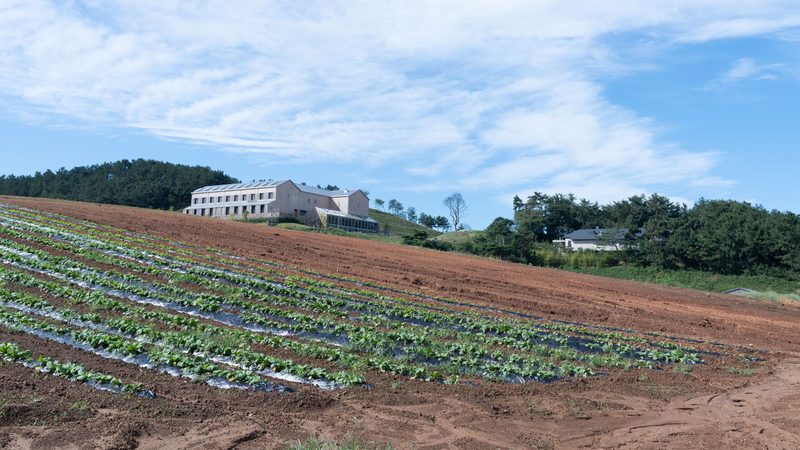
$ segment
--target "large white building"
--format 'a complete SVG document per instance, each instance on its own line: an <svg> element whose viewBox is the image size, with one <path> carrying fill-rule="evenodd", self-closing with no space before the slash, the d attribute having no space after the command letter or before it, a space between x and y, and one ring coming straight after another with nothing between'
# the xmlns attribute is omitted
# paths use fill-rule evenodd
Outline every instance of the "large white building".
<svg viewBox="0 0 800 450"><path fill-rule="evenodd" d="M259 182L206 186L192 192L191 205L183 210L185 214L234 219L246 217L252 219L290 217L309 225L320 225L324 227L344 229L350 231L378 232L378 223L368 216L369 200L362 190L338 190L334 191L296 184L290 180L273 181L273 180Z"/></svg>

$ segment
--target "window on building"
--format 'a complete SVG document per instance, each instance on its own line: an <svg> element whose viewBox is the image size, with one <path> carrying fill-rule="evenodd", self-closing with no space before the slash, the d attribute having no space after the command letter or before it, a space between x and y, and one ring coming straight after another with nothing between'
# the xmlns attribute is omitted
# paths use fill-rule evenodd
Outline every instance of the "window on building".
<svg viewBox="0 0 800 450"><path fill-rule="evenodd" d="M299 215L302 216L306 215L307 211L305 210L299 210Z"/></svg>
<svg viewBox="0 0 800 450"><path fill-rule="evenodd" d="M260 205L260 213L262 213L262 215L265 211L265 205Z"/></svg>
<svg viewBox="0 0 800 450"><path fill-rule="evenodd" d="M253 193L254 194L250 194L250 200L253 201L255 200L255 194Z"/></svg>
<svg viewBox="0 0 800 450"><path fill-rule="evenodd" d="M237 206L235 206L234 209L234 215L237 215L238 213L238 211L239 207Z"/></svg>
<svg viewBox="0 0 800 450"><path fill-rule="evenodd" d="M204 204L206 203L206 199L204 196L201 200L201 203Z"/></svg>
<svg viewBox="0 0 800 450"><path fill-rule="evenodd" d="M238 201L238 195L234 195L234 201Z"/></svg>
<svg viewBox="0 0 800 450"><path fill-rule="evenodd" d="M217 198L217 202L220 203L222 202L222 196L218 196Z"/></svg>
<svg viewBox="0 0 800 450"><path fill-rule="evenodd" d="M226 207L225 210L225 214L226 216L230 215L230 207Z"/></svg>
<svg viewBox="0 0 800 450"><path fill-rule="evenodd" d="M225 201L228 202L230 202L230 197L229 195L225 197Z"/></svg>
<svg viewBox="0 0 800 450"><path fill-rule="evenodd" d="M193 215L197 215L198 211L197 209L193 209Z"/></svg>
<svg viewBox="0 0 800 450"><path fill-rule="evenodd" d="M199 215L204 216L205 216L205 208L204 208L202 209L201 210L201 214Z"/></svg>
<svg viewBox="0 0 800 450"><path fill-rule="evenodd" d="M255 213L256 209L256 205L252 205L250 211L253 215Z"/></svg>
<svg viewBox="0 0 800 450"><path fill-rule="evenodd" d="M263 200L264 198L264 193L259 193L259 200Z"/></svg>
<svg viewBox="0 0 800 450"><path fill-rule="evenodd" d="M197 204L198 202L198 198L194 198L193 200L193 204Z"/></svg>
<svg viewBox="0 0 800 450"><path fill-rule="evenodd" d="M274 194L273 192L269 192L268 195L268 199L272 199Z"/></svg>
<svg viewBox="0 0 800 450"><path fill-rule="evenodd" d="M214 197L209 197L209 203L214 203Z"/></svg>

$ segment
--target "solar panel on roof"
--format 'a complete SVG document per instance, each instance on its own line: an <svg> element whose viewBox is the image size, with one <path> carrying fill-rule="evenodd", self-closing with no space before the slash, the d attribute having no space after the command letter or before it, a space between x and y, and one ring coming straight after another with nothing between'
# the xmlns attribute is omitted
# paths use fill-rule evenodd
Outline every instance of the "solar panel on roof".
<svg viewBox="0 0 800 450"><path fill-rule="evenodd" d="M268 180L264 181L241 183L222 185L207 186L199 188L193 191L193 193L197 193L212 192L233 190L266 187L274 187L284 183L288 180ZM328 192L327 190L322 192Z"/></svg>

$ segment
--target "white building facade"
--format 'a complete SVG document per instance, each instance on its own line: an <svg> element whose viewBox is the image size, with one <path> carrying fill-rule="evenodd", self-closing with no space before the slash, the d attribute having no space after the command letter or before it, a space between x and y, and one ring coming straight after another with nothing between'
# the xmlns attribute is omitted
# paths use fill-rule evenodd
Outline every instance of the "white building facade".
<svg viewBox="0 0 800 450"><path fill-rule="evenodd" d="M351 231L378 232L378 223L369 217L369 200L362 190L341 190L333 191L296 184L290 180L270 181L210 186L200 188L192 192L191 204L183 210L185 214L229 219L292 218L308 225L319 225Z"/></svg>
<svg viewBox="0 0 800 450"><path fill-rule="evenodd" d="M597 227L593 229L579 229L565 235L560 239L551 241L556 244L563 244L565 249L570 250L614 251L616 251L624 249L626 235L628 234L628 228L610 229L604 229ZM644 230L638 230L637 235L641 234Z"/></svg>

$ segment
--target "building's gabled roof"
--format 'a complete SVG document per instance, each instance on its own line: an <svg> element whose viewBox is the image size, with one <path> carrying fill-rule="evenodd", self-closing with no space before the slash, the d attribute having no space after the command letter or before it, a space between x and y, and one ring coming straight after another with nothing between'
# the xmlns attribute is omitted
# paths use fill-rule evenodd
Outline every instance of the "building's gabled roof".
<svg viewBox="0 0 800 450"><path fill-rule="evenodd" d="M269 187L274 187L285 183L290 180L282 180L276 181L272 180L263 181L246 183L241 183L221 185L215 185L202 187L192 192L192 194L198 193L219 192L245 189Z"/></svg>
<svg viewBox="0 0 800 450"><path fill-rule="evenodd" d="M360 190L350 190L346 189L342 190L328 190L323 188L319 188L306 185L299 184L295 184L299 190L304 192L323 196L334 197L343 197L352 195Z"/></svg>
<svg viewBox="0 0 800 450"><path fill-rule="evenodd" d="M272 187L278 186L288 182L293 184L301 191L322 196L333 197L344 197L353 195L361 190L329 190L295 183L290 180L268 180L266 181L207 186L194 190L191 194L229 191L245 189Z"/></svg>

